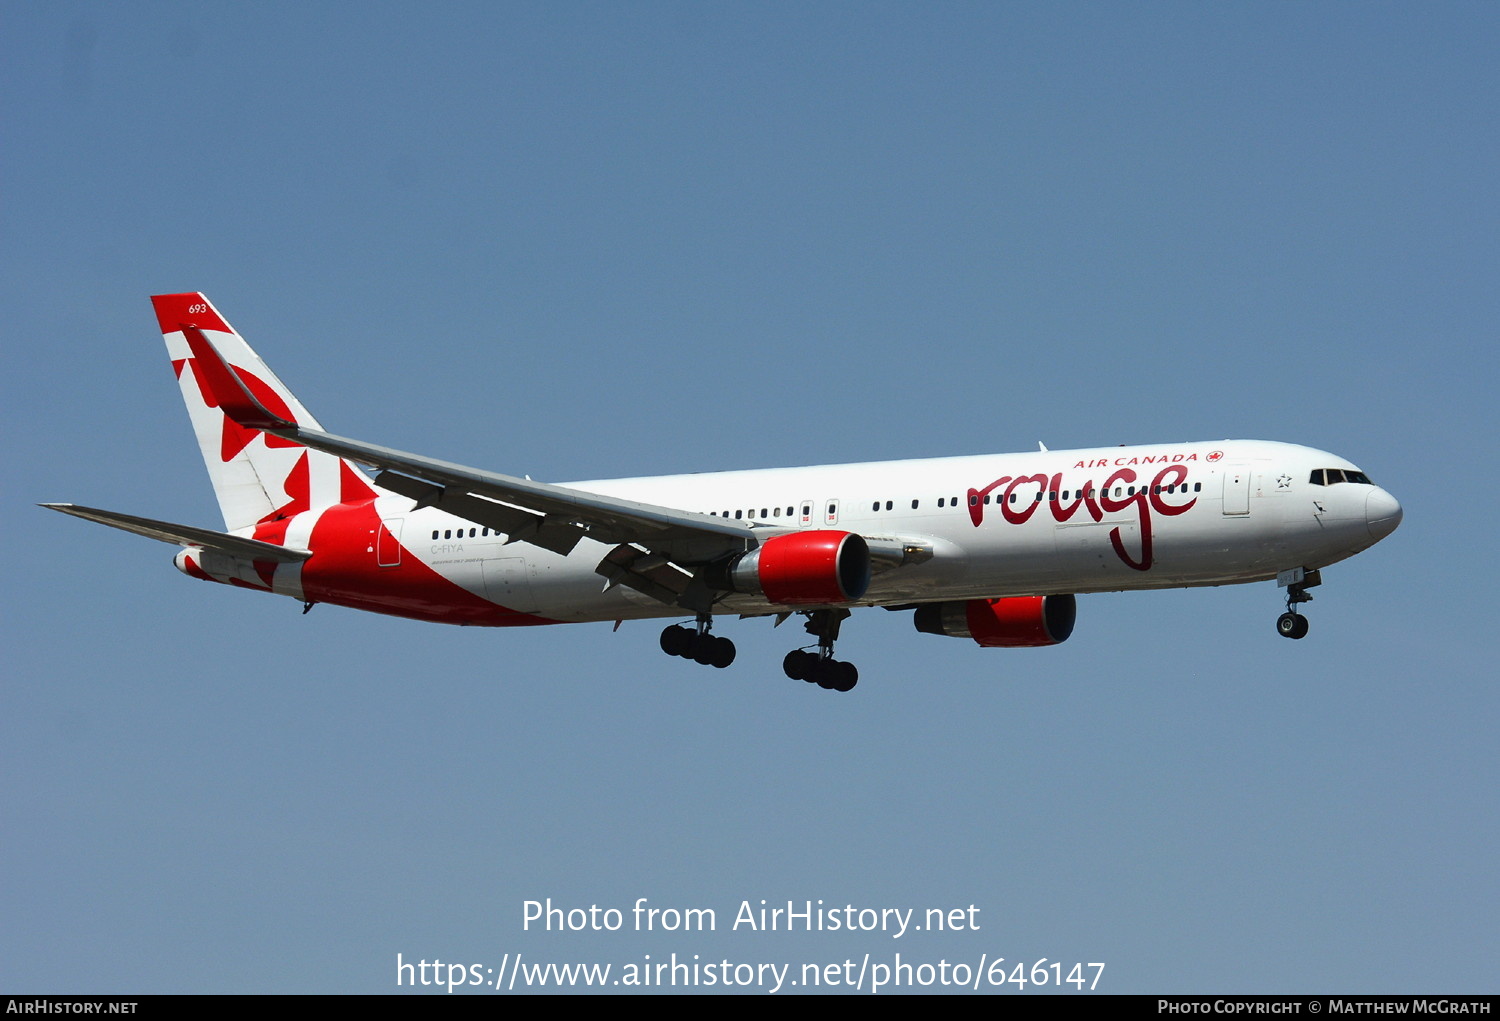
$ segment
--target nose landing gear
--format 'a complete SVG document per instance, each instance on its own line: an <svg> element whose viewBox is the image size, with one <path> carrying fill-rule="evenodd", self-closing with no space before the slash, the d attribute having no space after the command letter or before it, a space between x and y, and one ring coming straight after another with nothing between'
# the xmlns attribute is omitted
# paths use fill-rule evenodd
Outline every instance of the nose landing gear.
<svg viewBox="0 0 1500 1021"><path fill-rule="evenodd" d="M1309 624L1308 619L1291 609L1279 616L1276 624L1278 633L1284 637L1295 639L1299 639L1305 636L1309 630Z"/></svg>
<svg viewBox="0 0 1500 1021"><path fill-rule="evenodd" d="M1300 639L1306 636L1309 630L1309 621L1296 610L1299 604L1312 601L1313 596L1305 590L1321 583L1320 572L1298 568L1278 574L1278 583L1287 589L1286 611L1277 618L1276 627L1278 634L1291 639Z"/></svg>
<svg viewBox="0 0 1500 1021"><path fill-rule="evenodd" d="M732 641L726 638L714 636L709 633L712 623L709 614L702 614L697 617L695 629L680 625L670 625L661 632L660 645L663 651L670 655L692 660L702 665L723 669L732 663L736 655L736 649Z"/></svg>

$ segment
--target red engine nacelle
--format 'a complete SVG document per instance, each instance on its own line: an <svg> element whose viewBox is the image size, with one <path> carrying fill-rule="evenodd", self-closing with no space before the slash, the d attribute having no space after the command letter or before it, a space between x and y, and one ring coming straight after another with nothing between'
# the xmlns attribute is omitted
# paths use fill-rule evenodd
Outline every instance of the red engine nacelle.
<svg viewBox="0 0 1500 1021"><path fill-rule="evenodd" d="M718 581L723 588L747 594L763 594L770 603L785 605L820 605L846 603L859 599L870 586L871 562L868 546L859 534L834 530L814 530L776 535L730 563Z"/></svg>
<svg viewBox="0 0 1500 1021"><path fill-rule="evenodd" d="M1038 647L1059 644L1071 635L1076 619L1076 599L1072 594L1062 595L1015 597L971 600L923 605L916 610L914 620L918 631L951 637L969 637L984 647Z"/></svg>

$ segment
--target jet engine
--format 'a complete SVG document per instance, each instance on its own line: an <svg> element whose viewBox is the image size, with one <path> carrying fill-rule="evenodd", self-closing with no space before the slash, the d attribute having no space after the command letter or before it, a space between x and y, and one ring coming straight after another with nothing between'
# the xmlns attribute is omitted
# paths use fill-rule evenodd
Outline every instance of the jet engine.
<svg viewBox="0 0 1500 1021"><path fill-rule="evenodd" d="M870 584L872 569L868 545L860 535L839 530L815 530L782 534L766 540L758 547L728 562L713 581L718 587L745 594L762 594L771 603L785 605L825 605L851 602L863 596Z"/></svg>
<svg viewBox="0 0 1500 1021"><path fill-rule="evenodd" d="M983 647L1038 647L1059 644L1071 635L1076 619L1076 598L1071 594L1062 595L1010 597L927 604L917 608L914 619L917 631L952 637L969 637Z"/></svg>

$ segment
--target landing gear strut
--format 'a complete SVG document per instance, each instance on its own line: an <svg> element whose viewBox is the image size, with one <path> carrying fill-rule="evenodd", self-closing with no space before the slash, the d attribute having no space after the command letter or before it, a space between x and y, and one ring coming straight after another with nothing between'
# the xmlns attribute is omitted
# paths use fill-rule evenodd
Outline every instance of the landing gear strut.
<svg viewBox="0 0 1500 1021"><path fill-rule="evenodd" d="M805 614L808 618L805 629L819 640L816 653L802 648L788 653L783 662L783 670L789 678L818 684L821 688L846 692L854 688L858 680L858 669L851 663L839 661L833 658L833 649L842 621L850 616L850 611L844 609L811 611Z"/></svg>
<svg viewBox="0 0 1500 1021"><path fill-rule="evenodd" d="M1309 621L1296 610L1299 604L1312 601L1313 596L1306 590L1321 583L1319 571L1306 571L1299 569L1290 572L1285 572L1277 579L1287 588L1286 611L1278 617L1276 624L1278 634L1291 639L1300 639L1306 636L1309 630Z"/></svg>
<svg viewBox="0 0 1500 1021"><path fill-rule="evenodd" d="M680 625L669 626L661 632L660 645L663 651L670 655L692 660L702 665L710 665L716 668L725 668L732 663L736 655L736 648L730 639L710 635L712 620L708 614L701 614L696 618L696 629Z"/></svg>

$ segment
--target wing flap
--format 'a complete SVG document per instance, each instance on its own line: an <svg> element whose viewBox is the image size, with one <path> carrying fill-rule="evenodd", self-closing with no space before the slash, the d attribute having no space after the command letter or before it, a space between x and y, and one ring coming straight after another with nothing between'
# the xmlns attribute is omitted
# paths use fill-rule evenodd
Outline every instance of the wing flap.
<svg viewBox="0 0 1500 1021"><path fill-rule="evenodd" d="M606 588L622 584L670 606L680 606L701 613L710 612L714 595L703 580L701 571L691 572L661 555L632 544L621 544L613 549L596 567L595 572L607 579Z"/></svg>

